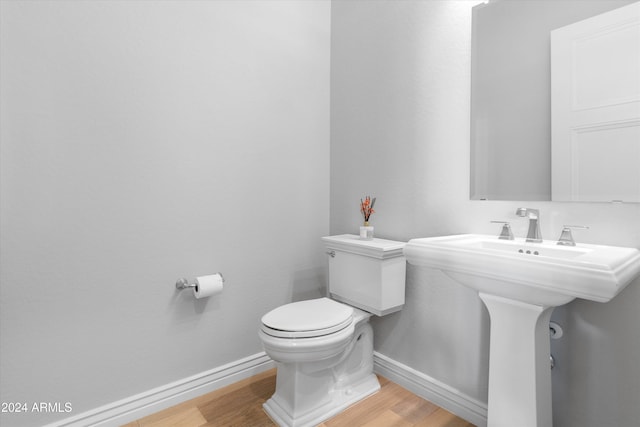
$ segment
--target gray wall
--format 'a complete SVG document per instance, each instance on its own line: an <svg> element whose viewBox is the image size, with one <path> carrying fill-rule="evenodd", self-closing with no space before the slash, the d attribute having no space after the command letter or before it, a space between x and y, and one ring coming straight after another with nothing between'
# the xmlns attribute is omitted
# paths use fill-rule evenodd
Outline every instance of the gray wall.
<svg viewBox="0 0 640 427"><path fill-rule="evenodd" d="M44 1L1 2L1 174L0 401L5 402L71 402L72 414L2 414L1 426L34 426L73 415L206 371L263 350L256 332L261 315L282 303L321 295L324 290L324 257L319 237L329 232L329 2L249 1ZM223 272L228 282L223 294L202 301L174 290L175 279L218 272Z"/></svg>
<svg viewBox="0 0 640 427"><path fill-rule="evenodd" d="M331 155L329 149L329 2L148 2L0 2L0 91L0 222L1 226L0 271L0 396L2 401L73 401L74 414L178 380L261 351L255 328L262 313L286 301L319 296L324 279L324 257L318 237L328 233L354 232L361 223L357 201L366 194L379 197L372 220L378 236L399 239L468 232L495 233L491 219L511 219L516 235L526 234L526 222L512 215L519 202L469 202L469 61L471 1L334 1L331 6ZM565 338L552 344L558 364L553 373L555 422L559 426L629 426L640 420L640 333L640 283L635 282L609 305L577 301L555 311L554 317L565 327ZM486 399L488 315L476 295L432 270L408 267L407 307L400 313L374 320L378 351L482 400ZM541 202L543 236L555 239L563 223L589 224L592 230L575 233L578 241L640 247L640 205L580 204ZM229 283L222 295L201 302L173 291L175 278L219 271L224 273ZM38 425L67 415L12 417L2 414L0 425Z"/></svg>
<svg viewBox="0 0 640 427"><path fill-rule="evenodd" d="M510 220L517 236L526 235L527 223L513 214L518 206L540 207L543 237L557 239L563 224L588 224L592 229L574 233L579 242L640 247L640 205L581 203L469 201L469 144L471 7L477 2L465 1L336 1L332 2L331 89L331 233L356 233L361 221L356 202L364 195L377 196L377 212L370 218L378 236L400 240L458 233L498 233L500 229L489 220ZM554 390L554 425L561 427L636 426L640 415L640 334L636 328L640 321L640 280L635 281L608 305L577 300L556 310L553 317L564 326L565 336L551 345L557 364L553 372ZM402 312L374 320L376 350L480 400L486 401L488 359L488 314L475 294L435 271L408 266L407 303Z"/></svg>

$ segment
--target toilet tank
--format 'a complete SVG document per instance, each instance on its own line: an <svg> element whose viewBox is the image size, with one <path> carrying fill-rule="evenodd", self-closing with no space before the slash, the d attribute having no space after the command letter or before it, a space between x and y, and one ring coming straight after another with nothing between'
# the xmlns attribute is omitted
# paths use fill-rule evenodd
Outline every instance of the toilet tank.
<svg viewBox="0 0 640 427"><path fill-rule="evenodd" d="M405 301L405 285L406 263L403 253L405 242L401 242L383 239L362 240L356 235L346 234L342 235L323 237L322 239L329 255L329 290L331 298L380 316L401 310Z"/></svg>

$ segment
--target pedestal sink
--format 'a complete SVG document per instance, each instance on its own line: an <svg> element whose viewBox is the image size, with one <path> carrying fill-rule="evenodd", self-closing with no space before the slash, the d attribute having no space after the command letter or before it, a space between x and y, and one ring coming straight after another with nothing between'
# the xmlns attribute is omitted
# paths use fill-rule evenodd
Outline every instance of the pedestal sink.
<svg viewBox="0 0 640 427"><path fill-rule="evenodd" d="M439 269L456 281L477 291L488 309L491 321L488 420L488 427L552 427L549 321L553 309L577 298L600 302L608 302L624 289L640 272L640 253L638 249L599 245L579 244L573 247L557 246L554 242L528 243L523 240L502 240L492 236L468 234L410 240L403 249L409 264Z"/></svg>

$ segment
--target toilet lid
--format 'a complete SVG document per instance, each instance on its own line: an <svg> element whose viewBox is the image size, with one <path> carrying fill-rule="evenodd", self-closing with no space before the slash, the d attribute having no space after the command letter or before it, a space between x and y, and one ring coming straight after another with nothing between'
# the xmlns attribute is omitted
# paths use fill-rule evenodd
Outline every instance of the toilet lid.
<svg viewBox="0 0 640 427"><path fill-rule="evenodd" d="M321 336L333 333L343 329L352 323L353 315L353 308L327 298L318 299L296 302L284 305L269 312L262 317L263 331L272 336L288 338L300 338Z"/></svg>

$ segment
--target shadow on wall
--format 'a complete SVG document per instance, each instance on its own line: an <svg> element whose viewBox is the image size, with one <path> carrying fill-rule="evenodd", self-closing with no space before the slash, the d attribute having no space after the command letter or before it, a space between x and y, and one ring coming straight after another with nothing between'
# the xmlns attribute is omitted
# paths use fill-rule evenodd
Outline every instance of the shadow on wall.
<svg viewBox="0 0 640 427"><path fill-rule="evenodd" d="M638 337L637 326L640 322L640 311L636 308L640 295L640 279L636 279L615 298L606 304L582 300L577 300L556 309L553 319L563 327L564 335L560 340L551 340L551 349L556 363L552 374L554 422L559 425L596 425L629 426L638 424L634 411L624 410L630 403L637 407L637 398L640 392L640 387L634 374L637 370L637 362L640 358L640 341L629 337ZM596 389L588 385L597 383Z"/></svg>
<svg viewBox="0 0 640 427"><path fill-rule="evenodd" d="M290 283L291 287L291 302L313 299L322 297L327 295L327 280L325 268L311 268L309 269L297 270L293 272Z"/></svg>
<svg viewBox="0 0 640 427"><path fill-rule="evenodd" d="M371 319L375 333L374 346L377 351L457 389L469 396L482 401L487 399L489 343L489 319L488 312L475 292L454 282L438 270L409 266L407 270L407 287L406 301L402 311L380 318Z"/></svg>

